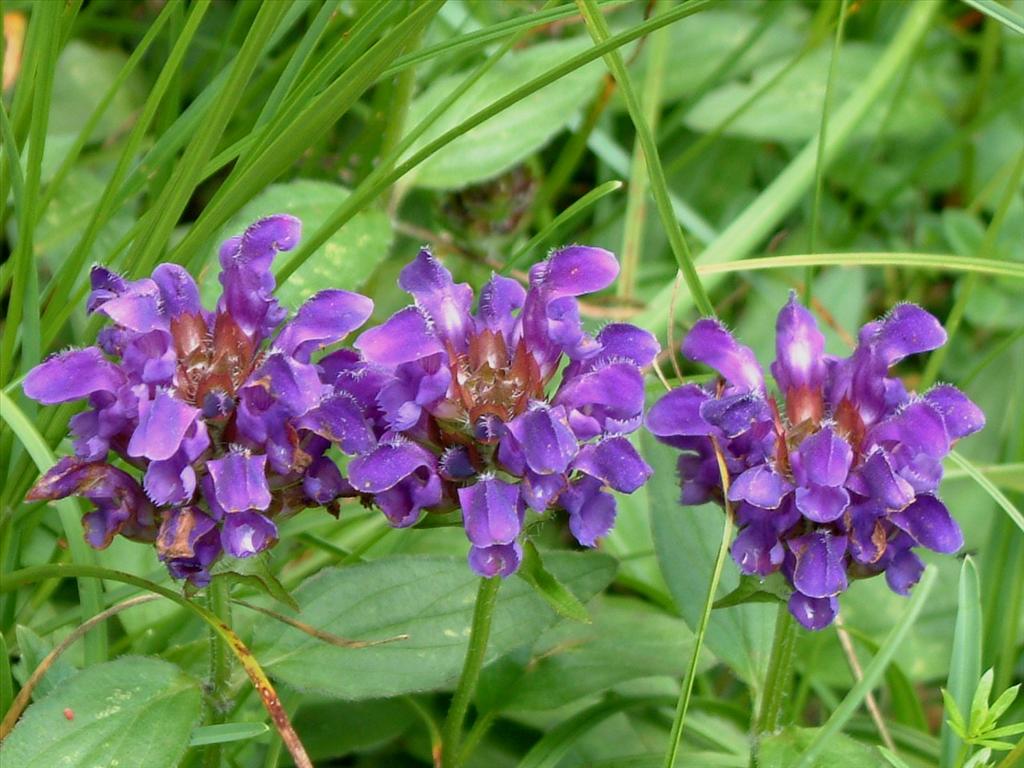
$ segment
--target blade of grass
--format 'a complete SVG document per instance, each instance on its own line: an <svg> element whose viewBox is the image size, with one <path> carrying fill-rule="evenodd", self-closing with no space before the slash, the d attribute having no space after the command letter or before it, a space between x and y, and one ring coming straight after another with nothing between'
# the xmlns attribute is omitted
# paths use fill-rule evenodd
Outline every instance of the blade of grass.
<svg viewBox="0 0 1024 768"><path fill-rule="evenodd" d="M873 689L882 677L889 663L923 609L934 586L937 573L934 568L928 566L915 589L904 615L887 636L879 651L865 668L863 678L853 686L829 717L823 726L818 729L794 768L810 768L834 735L838 734L865 698L866 694Z"/></svg>
<svg viewBox="0 0 1024 768"><path fill-rule="evenodd" d="M29 567L7 574L0 587L0 592L9 592L21 586L45 579L58 578L98 579L121 582L132 585L164 597L187 609L212 628L215 633L229 646L250 679L270 717L293 757L298 768L313 768L311 763L271 682L249 649L233 629L222 622L209 610L179 594L158 584L127 573L92 565L74 565L61 564Z"/></svg>
<svg viewBox="0 0 1024 768"><path fill-rule="evenodd" d="M647 215L647 188L649 179L639 131L634 139L632 162L629 178L620 260L621 267L616 286L616 295L630 301L634 295ZM641 103L643 118L649 127L652 136L657 136L662 86L665 75L669 38L667 29L662 29L648 37L648 50L647 67ZM656 12L665 8L665 0L659 0L655 7Z"/></svg>
<svg viewBox="0 0 1024 768"><path fill-rule="evenodd" d="M55 456L25 414L7 394L0 392L0 416L24 447L41 472L47 471L57 461ZM81 520L82 510L77 500L68 498L55 502L71 556L75 563L90 566L96 563L95 553L85 541ZM86 578L78 581L79 598L84 619L99 614L103 607L102 589L100 583ZM85 657L87 665L99 663L106 659L106 635L101 631L89 632L85 640Z"/></svg>
<svg viewBox="0 0 1024 768"><path fill-rule="evenodd" d="M197 0L191 5L187 20L161 70L125 143L113 172L93 212L81 238L58 272L47 286L46 297L63 297L63 301L50 301L43 319L45 349L51 348L61 327L77 306L77 302L67 300L76 281L80 279L87 259L102 229L116 210L124 201L120 194L122 183L129 173L144 138L169 88L177 81L180 67L204 16L210 7L210 0Z"/></svg>
<svg viewBox="0 0 1024 768"><path fill-rule="evenodd" d="M55 3L34 6L30 25L39 25L43 42L33 58L36 71L22 199L19 208L17 240L11 259L15 264L0 349L0 383L6 383L13 377L16 342L20 330L22 351L20 368L25 370L40 360L40 331L38 279L34 255L34 234L42 165L58 49L61 5Z"/></svg>
<svg viewBox="0 0 1024 768"><path fill-rule="evenodd" d="M213 153L230 119L240 102L245 89L274 30L292 3L283 1L262 4L226 80L216 99L204 115L202 127L193 137L186 148L167 187L140 222L146 237L137 237L125 259L134 275L148 274L158 259L173 229L200 179L201 171Z"/></svg>
<svg viewBox="0 0 1024 768"><path fill-rule="evenodd" d="M711 0L693 0L661 15L614 36L604 43L582 52L523 85L479 111L426 145L398 165L390 173L370 177L356 188L343 204L333 211L321 227L305 239L277 271L278 281L284 280L292 274L330 237L385 188L396 181L436 152L460 136L561 77L598 58L605 53L674 21L697 12L707 6Z"/></svg>
<svg viewBox="0 0 1024 768"><path fill-rule="evenodd" d="M694 647L684 679L681 686L663 765L667 768L674 768L681 744L682 735L696 677L699 661L717 593L718 587L732 537L734 523L732 507L728 499L730 481L725 459L716 439L711 438L718 467L723 490L724 516L722 537L709 584L702 613L696 629Z"/></svg>
<svg viewBox="0 0 1024 768"><path fill-rule="evenodd" d="M966 4L995 20L1017 34L1024 35L1024 18L995 0L961 0Z"/></svg>
<svg viewBox="0 0 1024 768"><path fill-rule="evenodd" d="M813 180L817 154L817 137L808 143L776 178L699 256L703 264L716 264L745 258L764 240L806 192ZM868 110L877 100L887 85L902 69L907 57L914 51L917 42L927 31L942 4L930 2L922 2L908 5L901 25L869 74L831 119L824 159L826 166L848 141ZM663 331L668 321L668 311L672 298L672 286L667 286L654 297L646 309L634 322L650 330ZM692 306L687 301L678 301L676 308L678 314Z"/></svg>
<svg viewBox="0 0 1024 768"><path fill-rule="evenodd" d="M827 144L827 129L834 96L836 75L847 15L848 0L841 0L832 51L829 65L819 130L815 168L814 192L810 225L808 251L813 254L818 250L820 223L820 213L825 171L824 151ZM804 303L809 306L812 302L812 286L814 274L814 266L808 266L805 271Z"/></svg>
<svg viewBox="0 0 1024 768"><path fill-rule="evenodd" d="M288 127L284 129L247 166L243 160L243 170L235 177L225 182L180 243L170 252L169 259L193 267L199 259L206 257L203 247L223 224L257 192L288 169L292 162L340 118L377 79L381 71L435 15L443 0L430 0L419 4L385 37L380 40L326 90L292 117Z"/></svg>
<svg viewBox="0 0 1024 768"><path fill-rule="evenodd" d="M960 573L958 589L958 603L953 642L946 687L962 712L969 712L975 688L981 675L982 651L982 628L981 599L978 572L970 556L964 559ZM940 768L953 768L963 741L952 731L946 720L950 713L946 712L941 727Z"/></svg>
<svg viewBox="0 0 1024 768"><path fill-rule="evenodd" d="M971 462L955 450L949 453L950 459L960 466L968 475L978 483L1002 509L1020 530L1024 534L1024 514Z"/></svg>
<svg viewBox="0 0 1024 768"><path fill-rule="evenodd" d="M701 263L696 266L696 271L703 276L714 276L728 273L804 267L811 265L824 266L862 267L867 266L890 266L911 269L931 269L943 271L973 273L1020 279L1024 279L1024 263L948 255L893 252L870 253L856 252L832 254L805 254L757 258L734 262ZM644 318L649 317L649 311L644 313ZM651 322L656 322L656 318L651 318Z"/></svg>
<svg viewBox="0 0 1024 768"><path fill-rule="evenodd" d="M703 315L714 315L714 309L694 268L692 255L683 233L676 219L669 196L668 186L651 127L644 114L643 108L633 86L627 69L619 51L615 49L604 55L607 66L617 81L636 131L636 138L641 147L650 181L651 192L674 255L695 305ZM596 44L605 43L610 37L610 31L603 16L593 0L576 0Z"/></svg>

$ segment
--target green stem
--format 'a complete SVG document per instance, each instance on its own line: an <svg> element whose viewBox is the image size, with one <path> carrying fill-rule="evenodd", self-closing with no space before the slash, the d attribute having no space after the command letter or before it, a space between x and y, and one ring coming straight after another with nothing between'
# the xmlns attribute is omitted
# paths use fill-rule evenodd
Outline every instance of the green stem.
<svg viewBox="0 0 1024 768"><path fill-rule="evenodd" d="M501 580L497 577L481 579L476 599L469 643L461 675L444 724L442 735L442 768L457 768L459 761L459 744L463 722L473 695L485 655L494 611Z"/></svg>
<svg viewBox="0 0 1024 768"><path fill-rule="evenodd" d="M694 646L685 678L681 687L664 762L664 768L674 768L681 743L682 733L691 697L700 658L724 564L727 557L734 527L733 513L728 499L729 478L724 458L717 442L712 438L714 448L724 491L725 503L725 518L721 541L714 565L705 600L704 608L697 627Z"/></svg>
<svg viewBox="0 0 1024 768"><path fill-rule="evenodd" d="M231 669L231 651L226 642L218 636L217 632L211 627L209 634L210 680L209 678L211 708L209 724L218 724L223 723L230 705L228 690L230 685ZM209 609L224 625L231 626L230 584L224 576L213 578L208 588ZM220 744L210 744L204 754L204 768L218 768L221 764Z"/></svg>
<svg viewBox="0 0 1024 768"><path fill-rule="evenodd" d="M785 603L779 603L769 664L766 674L760 710L755 727L755 735L773 732L779 727L783 719L784 701L789 696L797 635L796 624Z"/></svg>

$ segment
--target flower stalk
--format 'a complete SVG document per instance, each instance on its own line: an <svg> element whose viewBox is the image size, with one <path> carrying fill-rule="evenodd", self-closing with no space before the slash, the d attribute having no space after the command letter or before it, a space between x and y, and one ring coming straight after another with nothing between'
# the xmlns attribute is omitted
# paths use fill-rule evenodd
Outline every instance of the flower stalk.
<svg viewBox="0 0 1024 768"><path fill-rule="evenodd" d="M449 708L442 732L442 768L456 768L460 763L459 756L461 732L469 704L473 696L486 653L493 615L501 582L501 577L481 578L476 599L469 643L460 679Z"/></svg>
<svg viewBox="0 0 1024 768"><path fill-rule="evenodd" d="M766 675L760 710L755 727L755 741L762 733L770 733L779 728L783 718L785 700L789 693L792 676L797 634L796 623L786 604L780 602L775 625L772 648Z"/></svg>
<svg viewBox="0 0 1024 768"><path fill-rule="evenodd" d="M209 725L224 723L230 702L229 690L231 671L231 650L226 641L221 638L212 626L209 629L209 659L210 663L209 688L210 714ZM219 621L227 627L231 626L230 584L224 575L211 579L207 597L209 609ZM205 768L219 768L221 759L219 742L206 747L203 764Z"/></svg>

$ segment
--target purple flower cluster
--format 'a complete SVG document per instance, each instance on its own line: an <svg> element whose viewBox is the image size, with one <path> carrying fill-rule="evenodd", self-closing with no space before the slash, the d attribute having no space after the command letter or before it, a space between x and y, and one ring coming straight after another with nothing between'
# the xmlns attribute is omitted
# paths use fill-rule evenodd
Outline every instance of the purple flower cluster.
<svg viewBox="0 0 1024 768"><path fill-rule="evenodd" d="M937 495L943 460L955 441L984 427L984 413L953 386L938 385L921 396L908 392L898 378L888 376L890 367L910 355L936 349L946 341L945 331L933 316L913 304L898 304L887 317L863 326L856 350L846 359L824 354L824 339L812 315L792 296L777 318L776 360L770 368L784 401L784 410L766 388L764 375L751 349L739 344L717 320L703 319L694 326L681 347L685 356L714 368L723 377L711 388L689 383L667 394L649 411L648 428L662 441L683 451L678 463L684 505L724 499L713 440L721 448L730 476L728 491L740 530L731 552L743 573L764 576L780 570L793 588L788 609L809 630L829 626L838 611L837 596L847 588L848 579L884 573L891 589L904 596L919 579L924 566L913 550L915 545L950 554L963 544L961 530Z"/></svg>
<svg viewBox="0 0 1024 768"><path fill-rule="evenodd" d="M395 527L411 526L423 513L461 509L472 568L482 576L509 575L518 568L522 554L520 539L527 508L539 513L555 507L568 510L570 531L583 546L591 546L613 526L617 504L607 488L630 494L646 481L651 471L625 436L642 424L644 400L643 367L651 363L659 349L654 337L628 324L611 324L592 337L581 326L577 296L607 288L618 273L614 255L598 248L575 246L561 249L531 269L528 291L511 279L495 275L481 290L475 314L471 286L455 283L449 271L425 249L401 272L399 284L416 302L360 335L354 344L366 361L337 366L332 383L338 398L362 407L367 421L350 420L338 439L343 451L356 455L347 468L353 490L378 506Z"/></svg>
<svg viewBox="0 0 1024 768"><path fill-rule="evenodd" d="M47 405L87 398L89 407L71 419L75 456L62 458L28 493L31 500L56 499L79 494L96 507L83 518L88 542L98 549L109 545L115 535L154 543L172 575L201 586L210 580L210 567L223 552L245 558L272 546L278 535L274 520L309 506L330 505L349 488L335 464L324 454L338 430L334 422L335 399L329 367L311 363L311 353L338 342L365 322L374 307L367 297L341 290L325 290L310 298L287 323L287 311L271 295L276 284L269 268L276 252L293 248L300 236L300 221L286 215L262 219L220 246L222 294L213 312L201 306L197 284L186 270L174 264L160 264L151 277L131 282L101 267L92 268L88 312L103 314L114 323L100 332L97 346L71 350L51 357L28 374L23 385L27 396Z"/></svg>

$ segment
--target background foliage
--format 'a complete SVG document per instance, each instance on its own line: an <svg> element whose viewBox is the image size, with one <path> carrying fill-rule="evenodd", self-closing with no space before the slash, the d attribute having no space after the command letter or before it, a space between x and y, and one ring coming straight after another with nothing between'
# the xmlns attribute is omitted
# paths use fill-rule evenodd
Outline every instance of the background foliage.
<svg viewBox="0 0 1024 768"><path fill-rule="evenodd" d="M799 637L794 691L784 702L785 730L763 742L760 765L811 765L958 765L964 752L940 688L967 714L982 671L992 669L993 698L1024 676L1024 337L1024 3L1012 2L717 0L582 3L606 18L610 41L570 3L479 0L280 0L268 2L6 1L0 197L3 296L0 567L5 575L0 605L0 711L4 712L44 657L88 617L147 590L115 580L11 573L42 564L100 565L175 589L149 547L120 540L96 554L83 543L77 502L26 506L23 492L63 447L69 408L39 411L20 394L20 377L48 353L91 340L97 326L84 316L87 267L97 260L139 277L163 259L187 264L215 291L215 244L261 214L289 211L304 220L303 247L279 264L279 297L290 307L327 284L372 295L381 319L407 300L394 287L398 269L427 242L459 278L478 285L494 269L524 270L554 245L581 241L618 252L624 268L617 288L585 308L594 325L625 317L678 342L700 306L676 279L678 258L689 250L716 309L763 360L772 358L774 313L788 292L813 277L814 310L827 327L829 352L845 355L858 326L902 299L920 303L945 321L951 344L901 371L919 390L937 379L955 382L986 410L989 423L948 468L942 494L966 532L968 559L933 557L935 585L911 607L877 579L855 584L841 601L848 651L836 628ZM619 524L598 553L573 552L564 531L549 523L538 532L548 568L587 606L589 624L561 616L519 577L504 583L465 752L468 766L660 766L723 527L719 508L680 508L672 452L643 437L640 446L657 473L646 489L620 500ZM294 617L328 635L393 643L346 648L236 605L231 623L276 685L316 765L427 765L465 651L476 588L458 527L389 530L380 514L349 504L339 519L311 510L285 524L280 545L235 588L235 597ZM227 766L286 766L288 759L241 667L234 668L227 724L209 725L203 689L209 646L202 621L183 603L159 599L125 609L62 653L33 691L33 702L3 747L4 766L198 764L212 753ZM745 766L774 625L774 604L751 603L712 612L677 766ZM1019 747L985 759L1005 767L1023 758ZM720 596L739 583L727 561ZM1024 703L1017 701L1002 722L1021 721ZM661 159L647 168L645 141Z"/></svg>

